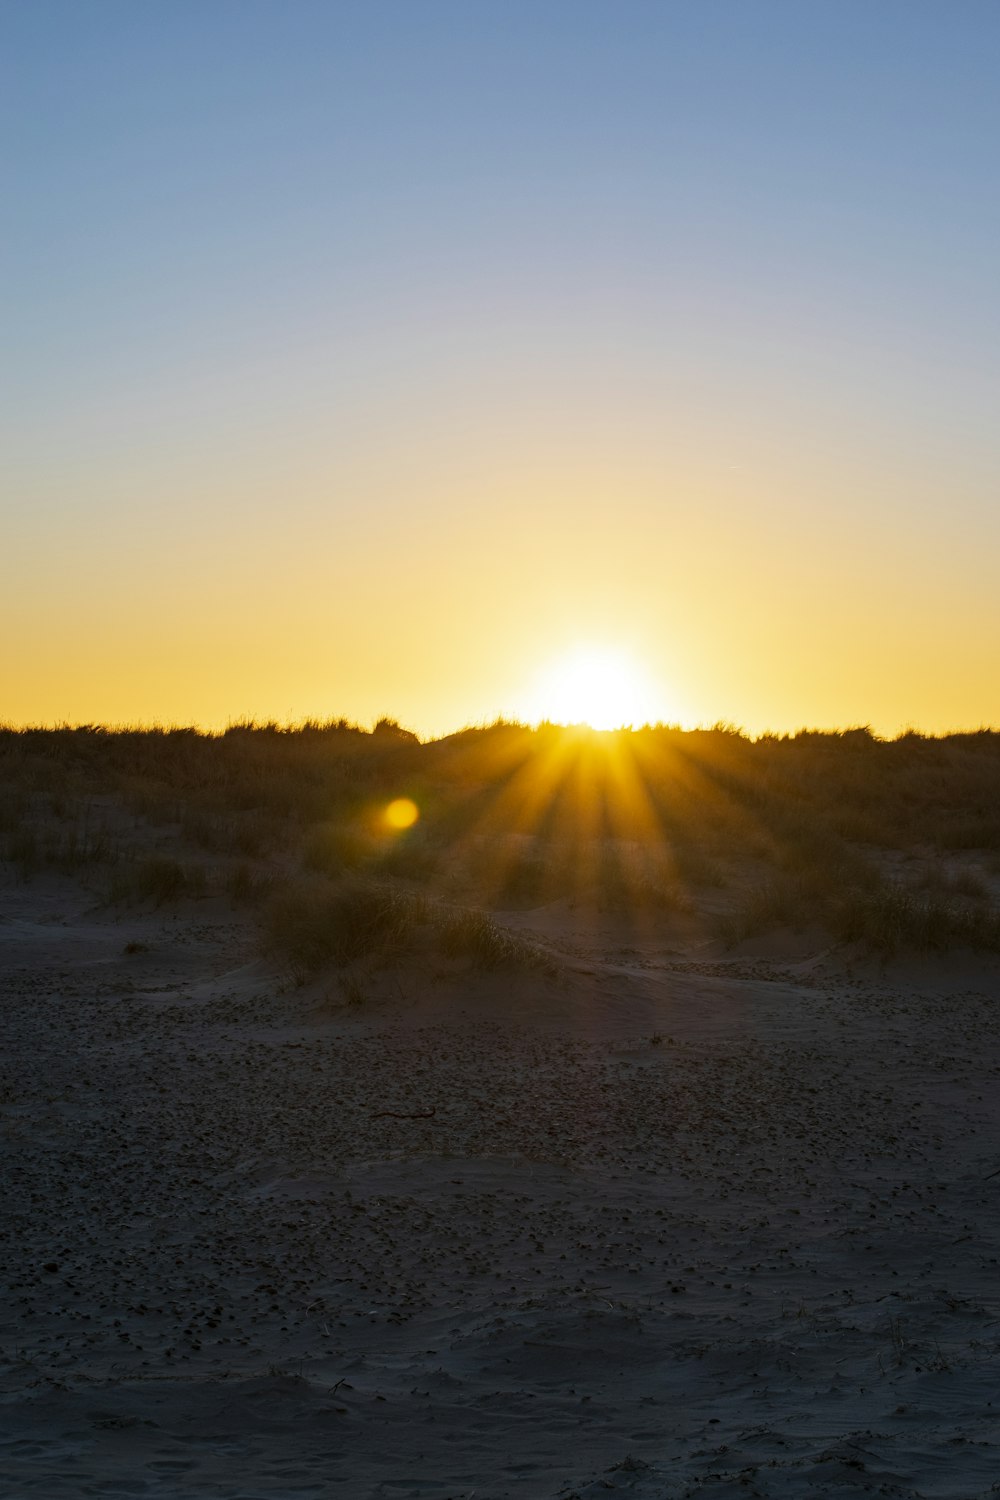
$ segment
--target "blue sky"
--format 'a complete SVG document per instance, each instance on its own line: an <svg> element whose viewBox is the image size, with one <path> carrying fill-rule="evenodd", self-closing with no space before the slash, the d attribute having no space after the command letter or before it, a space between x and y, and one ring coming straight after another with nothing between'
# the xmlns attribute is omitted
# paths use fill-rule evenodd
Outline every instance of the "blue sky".
<svg viewBox="0 0 1000 1500"><path fill-rule="evenodd" d="M2 518L15 570L3 624L38 647L6 687L9 717L88 713L76 668L61 662L57 639L74 619L97 663L92 715L206 717L242 711L371 713L388 707L434 728L513 705L532 657L616 628L666 681L690 718L737 717L761 727L812 718L934 723L999 718L994 553L1000 541L995 425L1000 391L1000 8L978 3L465 3L32 3L0 7L0 107L4 140ZM798 619L810 649L789 644L785 675L734 668L716 593L722 586L749 650L780 654L781 620ZM362 600L381 588L395 600L382 645L371 635L352 666L338 648ZM865 640L889 642L870 683L855 692L835 644L856 650L859 611ZM162 620L138 661L120 641L139 600ZM185 699L181 663L201 642L219 666ZM491 620L468 581L493 575L497 598L521 592ZM280 632L310 643L297 677L274 644ZM458 655L436 610L474 616ZM828 620L838 605L853 616L839 638ZM246 613L242 587L267 603Z"/></svg>

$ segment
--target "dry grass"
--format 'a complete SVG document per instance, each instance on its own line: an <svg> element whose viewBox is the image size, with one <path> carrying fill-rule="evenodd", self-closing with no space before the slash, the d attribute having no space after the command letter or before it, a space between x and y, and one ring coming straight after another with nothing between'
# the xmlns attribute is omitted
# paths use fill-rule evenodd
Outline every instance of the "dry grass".
<svg viewBox="0 0 1000 1500"><path fill-rule="evenodd" d="M388 958L404 949L426 911L420 899L369 880L353 879L336 885L321 879L294 880L274 892L263 908L263 935L265 951L289 965L300 976L309 976L329 964L344 964L361 959Z"/></svg>
<svg viewBox="0 0 1000 1500"><path fill-rule="evenodd" d="M444 955L468 957L478 969L495 970L507 968L552 970L553 961L539 949L508 929L480 910L440 911L433 922L436 945Z"/></svg>
<svg viewBox="0 0 1000 1500"><path fill-rule="evenodd" d="M120 900L168 903L214 888L259 911L272 943L283 923L301 926L304 951L340 952L351 924L342 912L325 938L316 912L335 908L347 876L388 904L386 941L417 895L469 908L530 907L563 900L655 920L706 911L728 939L739 939L774 925L824 924L834 936L886 950L896 946L997 945L996 878L1000 873L1000 734L993 732L877 740L866 728L751 740L729 726L689 732L661 727L605 736L501 722L425 744L387 719L370 732L338 719L293 727L243 722L216 736L189 729L114 729L92 725L49 730L0 728L0 855L16 878L29 880L48 869L77 874ZM412 797L422 812L416 828L392 834L380 811L398 796ZM488 955L490 940L470 941Z"/></svg>
<svg viewBox="0 0 1000 1500"><path fill-rule="evenodd" d="M479 969L551 967L551 962L540 951L506 929L482 911L441 907L401 888L366 877L353 876L336 883L318 879L297 879L276 890L263 907L264 951L288 966L298 979L305 980L330 965L342 966L363 961L384 963L413 949L420 940L444 956L468 958Z"/></svg>

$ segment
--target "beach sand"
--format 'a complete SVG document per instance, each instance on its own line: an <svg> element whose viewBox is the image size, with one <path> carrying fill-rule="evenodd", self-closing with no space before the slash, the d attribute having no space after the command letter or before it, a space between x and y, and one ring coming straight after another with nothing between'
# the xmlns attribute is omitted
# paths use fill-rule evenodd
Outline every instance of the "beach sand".
<svg viewBox="0 0 1000 1500"><path fill-rule="evenodd" d="M447 1500L605 1496L988 1496L1000 1481L1000 1182L998 963L965 957L879 966L798 938L733 955L556 907L506 918L559 954L558 973L482 975L430 955L362 975L349 1005L333 978L297 989L257 956L251 923L215 900L115 918L70 880L5 886L0 955L3 1016L0 1492L7 1496L432 1497Z"/></svg>

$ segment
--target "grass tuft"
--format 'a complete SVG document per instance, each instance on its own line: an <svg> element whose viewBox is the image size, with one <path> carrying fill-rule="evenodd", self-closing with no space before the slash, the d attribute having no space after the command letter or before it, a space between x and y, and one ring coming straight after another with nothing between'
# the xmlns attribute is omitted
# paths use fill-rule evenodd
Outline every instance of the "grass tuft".
<svg viewBox="0 0 1000 1500"><path fill-rule="evenodd" d="M476 967L486 970L506 968L534 969L551 967L551 960L541 950L496 922L487 913L477 910L442 912L435 923L438 948L448 956L470 958Z"/></svg>
<svg viewBox="0 0 1000 1500"><path fill-rule="evenodd" d="M297 879L275 892L265 904L262 917L265 952L289 964L298 977L307 978L330 963L344 964L363 958L388 956L405 945L424 913L424 903L415 897L394 890L390 887L358 877L336 885L320 879Z"/></svg>
<svg viewBox="0 0 1000 1500"><path fill-rule="evenodd" d="M783 925L798 931L814 922L827 928L837 941L857 943L869 951L889 956L906 947L924 952L942 951L961 946L1000 951L1000 918L986 905L920 893L897 882L872 878L855 885L808 885L780 877L763 881L731 912L720 917L717 927L720 937L730 945Z"/></svg>
<svg viewBox="0 0 1000 1500"><path fill-rule="evenodd" d="M835 931L840 940L860 942L871 949L888 955L908 946L921 951L942 951L961 946L998 951L1000 947L1000 919L989 910L919 895L895 883L887 883L878 889L867 892L852 892L835 913Z"/></svg>

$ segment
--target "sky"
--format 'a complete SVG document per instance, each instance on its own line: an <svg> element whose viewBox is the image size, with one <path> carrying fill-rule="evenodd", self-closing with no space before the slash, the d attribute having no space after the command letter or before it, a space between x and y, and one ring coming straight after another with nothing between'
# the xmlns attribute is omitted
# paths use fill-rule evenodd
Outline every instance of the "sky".
<svg viewBox="0 0 1000 1500"><path fill-rule="evenodd" d="M1000 725L1000 8L991 0L601 0L293 0L0 0L0 721L223 723L236 718L394 717L427 736L504 714L541 717L567 671L585 681L592 660L643 683L640 717L695 724L727 720L753 733L869 723L880 733Z"/></svg>

